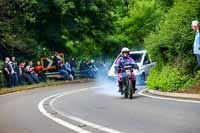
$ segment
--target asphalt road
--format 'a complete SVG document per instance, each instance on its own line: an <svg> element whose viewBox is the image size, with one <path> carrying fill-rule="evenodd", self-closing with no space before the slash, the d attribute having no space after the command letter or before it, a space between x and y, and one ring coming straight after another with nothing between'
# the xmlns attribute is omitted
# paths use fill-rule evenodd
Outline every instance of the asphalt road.
<svg viewBox="0 0 200 133"><path fill-rule="evenodd" d="M159 99L155 99L135 94L134 99L125 99L116 92L115 84L108 84L102 81L102 83L83 83L50 87L14 93L2 96L0 96L0 133L74 133L78 132L83 133L104 133L108 132L113 133L200 133L200 103L192 103L176 101L171 101ZM139 91L146 86L138 86Z"/></svg>

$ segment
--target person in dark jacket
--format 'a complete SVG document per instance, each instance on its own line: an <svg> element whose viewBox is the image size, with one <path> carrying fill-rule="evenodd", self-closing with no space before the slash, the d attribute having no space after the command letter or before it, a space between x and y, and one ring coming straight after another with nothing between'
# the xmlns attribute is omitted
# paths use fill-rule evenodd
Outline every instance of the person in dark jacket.
<svg viewBox="0 0 200 133"><path fill-rule="evenodd" d="M71 58L71 59L69 63L71 68L71 73L73 77L73 79L76 79L76 72L77 64L75 60L75 58Z"/></svg>
<svg viewBox="0 0 200 133"><path fill-rule="evenodd" d="M31 76L31 77L34 81L35 83L39 83L39 78L37 73L35 72L32 61L28 61L28 62L25 68L25 73Z"/></svg>
<svg viewBox="0 0 200 133"><path fill-rule="evenodd" d="M64 80L68 80L69 78L69 73L65 68L65 66L62 60L59 56L54 56L54 63L56 67L56 69L60 74L64 76Z"/></svg>
<svg viewBox="0 0 200 133"><path fill-rule="evenodd" d="M14 82L13 80L14 86L17 86L19 83L19 70L17 62L15 57L13 55L11 58L11 64L14 71L13 76L13 78Z"/></svg>
<svg viewBox="0 0 200 133"><path fill-rule="evenodd" d="M80 65L80 72L81 76L85 76L90 78L94 78L94 74L91 70L90 65L89 67L90 62L89 61L83 60Z"/></svg>
<svg viewBox="0 0 200 133"><path fill-rule="evenodd" d="M9 57L6 57L5 60L4 71L5 69L5 75L7 83L7 87L13 87L14 85L14 81L13 83L14 79L13 81L14 75L13 77L14 71L15 70L13 70L11 62Z"/></svg>
<svg viewBox="0 0 200 133"><path fill-rule="evenodd" d="M20 85L25 84L26 78L25 69L26 63L25 62L21 62L18 67L19 69L19 78L18 76L19 80L19 83ZM31 76L30 78L32 79ZM30 82L30 84L31 84L31 83Z"/></svg>

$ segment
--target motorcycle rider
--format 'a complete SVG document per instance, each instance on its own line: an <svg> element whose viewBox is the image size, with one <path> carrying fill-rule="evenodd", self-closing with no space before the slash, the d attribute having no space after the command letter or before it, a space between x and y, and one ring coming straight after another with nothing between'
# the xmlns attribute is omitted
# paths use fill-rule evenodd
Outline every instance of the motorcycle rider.
<svg viewBox="0 0 200 133"><path fill-rule="evenodd" d="M125 72L123 72L124 68L124 66L129 65L137 66L137 69L139 69L134 60L129 56L129 51L130 51L127 47L123 47L125 48L122 48L121 53L121 57L119 57L119 58L115 63L116 72L118 72L118 80L119 92L122 92L123 88L123 81L126 77ZM134 74L133 74L132 78L133 86L135 86L136 82L136 78ZM134 88L134 92L138 89Z"/></svg>

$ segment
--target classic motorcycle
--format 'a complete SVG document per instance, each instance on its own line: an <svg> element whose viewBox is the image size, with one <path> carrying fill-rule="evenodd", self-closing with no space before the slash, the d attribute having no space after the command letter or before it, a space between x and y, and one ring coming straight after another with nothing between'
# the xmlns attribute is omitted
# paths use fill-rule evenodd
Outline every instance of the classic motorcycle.
<svg viewBox="0 0 200 133"><path fill-rule="evenodd" d="M125 74L125 78L123 78L122 83L123 87L122 85L122 90L121 94L123 95L123 93L125 98L129 98L131 99L133 98L133 94L134 94L136 90L135 86L136 88L136 77L134 73L134 69L139 69L138 65L134 64L136 65L130 65L124 66L123 74Z"/></svg>

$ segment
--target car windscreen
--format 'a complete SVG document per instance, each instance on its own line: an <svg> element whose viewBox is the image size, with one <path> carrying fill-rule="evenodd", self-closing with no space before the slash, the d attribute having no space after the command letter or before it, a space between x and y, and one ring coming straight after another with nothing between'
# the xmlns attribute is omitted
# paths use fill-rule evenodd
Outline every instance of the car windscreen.
<svg viewBox="0 0 200 133"><path fill-rule="evenodd" d="M140 63L142 59L143 53L133 53L135 54L130 54L130 57L132 57L136 63Z"/></svg>

